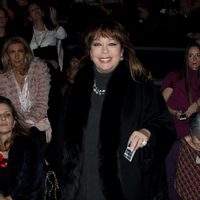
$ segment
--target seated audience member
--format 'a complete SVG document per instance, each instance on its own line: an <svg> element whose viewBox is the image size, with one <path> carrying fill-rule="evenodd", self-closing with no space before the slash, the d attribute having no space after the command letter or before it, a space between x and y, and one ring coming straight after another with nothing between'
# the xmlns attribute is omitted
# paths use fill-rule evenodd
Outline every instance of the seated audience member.
<svg viewBox="0 0 200 200"><path fill-rule="evenodd" d="M187 27L188 28L187 32L187 36L189 40L191 40L196 41L199 45L200 43L200 29L199 25L200 13L200 0L196 0L192 5L192 8L190 14L187 19L188 24Z"/></svg>
<svg viewBox="0 0 200 200"><path fill-rule="evenodd" d="M21 35L24 29L24 20L26 8L30 0L7 0L7 10L9 11L9 15L12 19L12 25L14 29L17 33L17 35Z"/></svg>
<svg viewBox="0 0 200 200"><path fill-rule="evenodd" d="M53 127L55 120L55 115L54 115L57 110L58 103L61 97L60 90L64 83L64 77L62 71L61 73L63 57L62 56L61 40L65 39L67 35L63 27L58 24L57 17L57 11L53 7L49 7L49 13L43 11L42 7L37 3L32 2L28 5L27 10L27 18L30 24L30 28L27 29L26 38L33 52L34 56L42 58L47 64L50 70L51 78L51 83L50 81L51 87L49 97L49 107L48 116Z"/></svg>
<svg viewBox="0 0 200 200"><path fill-rule="evenodd" d="M80 63L81 57L82 54L81 49L80 47L77 47L73 49L68 57L67 62L67 67L66 71L67 79L67 83L72 84L74 81L75 77L77 73L81 67Z"/></svg>
<svg viewBox="0 0 200 200"><path fill-rule="evenodd" d="M33 126L38 128L41 131L46 131L46 136L47 142L51 139L51 127L49 121L47 117L48 103L48 98L50 86L50 77L47 66L43 61L38 58L34 58L32 54L31 50L29 46L23 38L17 37L13 37L6 42L3 48L2 53L2 57L3 69L0 75L0 95L4 96L10 99L16 107L18 113L23 120L31 127Z"/></svg>
<svg viewBox="0 0 200 200"><path fill-rule="evenodd" d="M183 2L179 2L183 0L165 0L163 7L160 11L160 14L156 17L159 22L159 30L160 38L164 43L167 46L177 46L182 47L186 46L187 42L186 34L187 18L190 13L190 9L189 6L185 6ZM191 0L185 0L189 2Z"/></svg>
<svg viewBox="0 0 200 200"><path fill-rule="evenodd" d="M200 171L200 112L193 114L189 119L190 129L190 133L186 136L175 142L170 151L166 159L166 169L168 184L169 200L199 200L200 196L200 175L199 177Z"/></svg>
<svg viewBox="0 0 200 200"><path fill-rule="evenodd" d="M25 128L18 115L13 105L10 100L0 95L0 200L42 200L43 192L43 180L44 176L43 167L43 155L40 143L33 139L31 137L27 128Z"/></svg>
<svg viewBox="0 0 200 200"><path fill-rule="evenodd" d="M189 128L188 117L195 112L199 111L200 101L200 79L199 75L200 59L200 45L196 43L191 43L187 48L185 52L185 60L184 67L179 70L171 72L165 77L161 89L162 93L167 103L170 112L173 118L175 125L177 134L177 138L183 137L189 133Z"/></svg>
<svg viewBox="0 0 200 200"><path fill-rule="evenodd" d="M136 7L133 13L135 13L134 18L134 26L132 26L131 31L132 31L133 39L134 44L140 46L150 46L155 45L158 39L157 24L155 17L150 5L147 3L139 3L134 7Z"/></svg>
<svg viewBox="0 0 200 200"><path fill-rule="evenodd" d="M0 54L4 43L6 40L7 39L8 39L11 34L10 30L8 29L11 27L8 27L9 23L8 24L9 20L8 15L6 10L2 7L0 7Z"/></svg>
<svg viewBox="0 0 200 200"><path fill-rule="evenodd" d="M123 6L124 0L99 0L99 6L103 12L107 15L112 15L112 17L119 17L119 13L120 15L119 11L123 9Z"/></svg>
<svg viewBox="0 0 200 200"><path fill-rule="evenodd" d="M3 46L6 40L10 37L14 35L14 30L11 29L11 22L7 12L3 7L0 7L0 54L1 56ZM0 66L0 69L2 69L2 63Z"/></svg>
<svg viewBox="0 0 200 200"><path fill-rule="evenodd" d="M188 33L187 35L189 38L191 40L196 41L200 46L200 32L196 33L190 33L192 32Z"/></svg>
<svg viewBox="0 0 200 200"><path fill-rule="evenodd" d="M67 35L64 28L58 24L57 17L57 12L55 8L51 7L48 8L49 16L48 16L47 12L44 12L42 7L37 3L32 2L28 5L26 15L27 21L28 19L27 26L28 29L25 37L30 45L32 51L33 51L34 55L42 58L50 64L56 69L60 67L59 64L58 51L57 47L59 39L60 40L61 40L65 39ZM29 29L29 25L30 23L30 27Z"/></svg>
<svg viewBox="0 0 200 200"><path fill-rule="evenodd" d="M82 52L81 51L80 47L74 47L70 52L67 57L66 66L67 66L65 70L66 82L64 86L62 87L61 92L62 96L61 100L59 104L59 107L56 113L54 113L54 117L57 113L56 120L56 131L55 129L56 134L53 134L52 135L52 139L48 149L47 150L47 159L52 168L52 170L53 168L58 176L62 176L61 172L61 166L59 160L62 160L62 156L61 153L63 145L62 143L63 143L64 136L62 128L60 130L60 125L65 124L63 116L65 112L66 107L65 103L67 99L67 95L70 91L75 79L76 75L81 67L80 64L80 60ZM53 132L54 133L54 130L52 126Z"/></svg>

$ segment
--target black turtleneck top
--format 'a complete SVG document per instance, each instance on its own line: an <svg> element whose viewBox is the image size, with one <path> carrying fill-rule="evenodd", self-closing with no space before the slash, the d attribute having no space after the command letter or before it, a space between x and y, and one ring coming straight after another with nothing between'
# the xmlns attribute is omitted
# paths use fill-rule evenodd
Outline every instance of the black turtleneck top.
<svg viewBox="0 0 200 200"><path fill-rule="evenodd" d="M80 191L78 200L94 200L94 196L96 200L105 200L101 188L101 183L99 177L99 162L98 158L99 154L98 147L99 133L99 129L101 116L101 112L105 95L101 95L97 94L93 91L91 97L91 105L89 113L87 126L85 130L84 131L84 138L83 143L84 153L83 170L81 180L81 189ZM112 73L101 73L97 71L95 67L94 68L94 79L96 83L97 88L101 90L106 90L107 85Z"/></svg>

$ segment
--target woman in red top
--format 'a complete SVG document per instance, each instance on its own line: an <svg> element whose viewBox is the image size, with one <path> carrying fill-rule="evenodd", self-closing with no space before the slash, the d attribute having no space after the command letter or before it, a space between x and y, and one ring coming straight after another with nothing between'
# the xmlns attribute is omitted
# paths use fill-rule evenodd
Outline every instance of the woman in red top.
<svg viewBox="0 0 200 200"><path fill-rule="evenodd" d="M188 46L185 53L185 65L183 69L176 71L170 72L165 78L161 87L162 93L167 103L170 112L173 117L177 133L177 138L187 135L189 132L189 124L187 118L191 116L195 112L199 111L200 101L200 78L199 74L200 60L200 47L198 43L193 43Z"/></svg>

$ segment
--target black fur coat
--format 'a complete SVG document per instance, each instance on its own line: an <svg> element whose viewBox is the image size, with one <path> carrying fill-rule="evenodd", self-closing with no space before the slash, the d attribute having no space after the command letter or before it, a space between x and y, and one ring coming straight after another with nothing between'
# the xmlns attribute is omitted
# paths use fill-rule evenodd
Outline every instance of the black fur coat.
<svg viewBox="0 0 200 200"><path fill-rule="evenodd" d="M102 190L106 200L140 200L149 199L151 187L151 178L152 168L156 155L156 151L160 151L164 156L171 145L175 136L174 132L174 128L164 100L155 88L150 81L144 81L139 79L135 82L131 76L130 71L126 64L121 63L115 70L110 79L107 88L101 114L99 144L99 160L100 158L99 172L102 184ZM75 200L79 187L79 183L81 175L82 163L82 149L83 129L87 124L88 114L90 107L90 101L93 85L94 77L93 64L84 67L79 71L74 84L66 99L65 133L64 158L63 163L62 196L62 200ZM136 152L132 162L127 161L123 156L129 138L132 132L142 128L146 128L151 132L151 136L147 146L141 149Z"/></svg>
<svg viewBox="0 0 200 200"><path fill-rule="evenodd" d="M7 181L7 187L5 188L0 188L0 193L4 194L5 196L10 195L13 200L43 200L44 172L44 162L43 151L41 147L39 142L36 141L29 136L20 135L15 137L10 149L9 154L7 168L7 176L8 174ZM0 184L3 187L3 183Z"/></svg>

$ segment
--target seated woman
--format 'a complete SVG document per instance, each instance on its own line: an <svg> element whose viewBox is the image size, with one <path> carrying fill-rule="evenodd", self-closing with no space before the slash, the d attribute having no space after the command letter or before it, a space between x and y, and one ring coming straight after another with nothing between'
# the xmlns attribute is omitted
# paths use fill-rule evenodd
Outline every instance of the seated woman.
<svg viewBox="0 0 200 200"><path fill-rule="evenodd" d="M31 127L37 127L41 131L45 131L47 138L47 142L50 141L51 135L51 127L47 116L49 91L50 89L50 77L48 69L46 65L43 61L38 58L34 58L32 54L31 50L29 46L23 38L17 37L13 37L6 42L3 48L2 53L2 57L3 69L0 75L0 95L4 96L10 99L16 107L18 113L23 120Z"/></svg>
<svg viewBox="0 0 200 200"><path fill-rule="evenodd" d="M1 56L3 46L7 39L11 38L10 37L15 35L15 30L13 29L11 21L8 15L8 13L6 9L4 7L0 6L0 54ZM0 69L2 69L2 64L0 60Z"/></svg>
<svg viewBox="0 0 200 200"><path fill-rule="evenodd" d="M43 168L44 161L43 156L42 149L39 142L38 142L30 137L28 129L25 128L16 111L13 105L10 100L0 95L0 200L42 200L43 192L42 193L43 179L44 175Z"/></svg>
<svg viewBox="0 0 200 200"><path fill-rule="evenodd" d="M67 35L64 28L58 24L57 17L57 12L55 8L51 7L47 8L48 9L45 13L43 9L43 7L39 4L34 2L30 2L27 8L26 15L26 28L27 28L24 36L30 45L31 48L35 56L36 56L40 57L44 59L49 63L56 69L63 66L59 66L59 56L59 52L57 48L58 46L58 41L61 40L65 39Z"/></svg>
<svg viewBox="0 0 200 200"><path fill-rule="evenodd" d="M199 200L200 188L200 175L199 177L200 171L200 113L196 112L189 118L190 130L190 134L176 141L172 147L166 159L166 169L168 184L169 200L184 200L188 199L195 200Z"/></svg>
<svg viewBox="0 0 200 200"><path fill-rule="evenodd" d="M6 9L0 6L0 54L3 46L3 45L8 38L12 35L13 31L12 29L11 31L11 26L9 16L8 18L8 14L6 10Z"/></svg>
<svg viewBox="0 0 200 200"><path fill-rule="evenodd" d="M183 137L189 134L189 122L188 118L195 112L199 111L200 107L200 78L199 74L200 70L200 45L194 42L189 44L185 50L184 61L183 67L182 67L177 70L172 71L167 74L163 81L161 88L162 93L172 117L176 128L177 138Z"/></svg>
<svg viewBox="0 0 200 200"><path fill-rule="evenodd" d="M45 8L48 10L48 13L44 11L43 7L39 4L31 1L27 7L26 20L27 18L27 26L25 36L24 36L29 44L34 56L38 57L45 60L49 69L51 76L51 87L49 97L50 101L49 102L49 107L48 114L52 127L56 119L54 114L57 110L59 105L59 101L61 97L60 91L65 81L63 73L61 72L63 60L63 53L62 48L61 41L65 39L67 35L64 28L58 24L57 17L57 11L52 7Z"/></svg>

